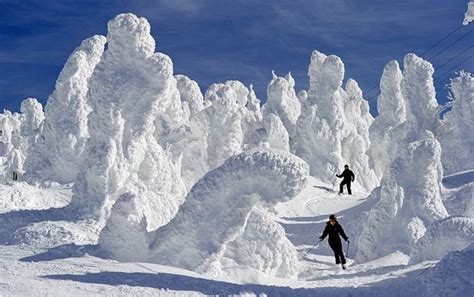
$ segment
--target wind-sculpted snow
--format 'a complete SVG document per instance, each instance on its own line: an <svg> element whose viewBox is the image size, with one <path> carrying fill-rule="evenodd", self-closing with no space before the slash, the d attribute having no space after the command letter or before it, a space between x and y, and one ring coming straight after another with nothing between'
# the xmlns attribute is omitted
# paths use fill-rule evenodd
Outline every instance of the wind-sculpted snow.
<svg viewBox="0 0 474 297"><path fill-rule="evenodd" d="M268 113L265 118L263 124L266 133L264 139L266 141L267 141L270 147L286 151L289 151L289 136L287 131L280 118L276 115L272 113Z"/></svg>
<svg viewBox="0 0 474 297"><path fill-rule="evenodd" d="M440 141L443 149L443 164L446 174L450 174L470 169L474 169L474 78L471 73L462 72L459 76L451 80L451 91L454 97L451 111L446 113L440 137Z"/></svg>
<svg viewBox="0 0 474 297"><path fill-rule="evenodd" d="M409 253L416 242L425 232L428 225L437 220L447 217L447 212L441 200L441 179L442 175L441 158L441 149L439 143L431 132L426 132L424 139L410 143L390 166L382 180L379 201L369 212L359 236L356 260L362 262L372 260L396 250Z"/></svg>
<svg viewBox="0 0 474 297"><path fill-rule="evenodd" d="M308 174L307 164L302 160L288 153L265 150L249 150L230 158L221 166L209 173L193 187L175 217L166 225L147 235L146 243L137 243L137 235L131 235L119 243L104 238L123 237L132 232L121 231L140 230L144 233L142 209L125 197L120 199L113 208L111 217L100 237L101 246L118 259L144 260L193 270L213 272L219 267L219 262L225 250L226 244L232 241L244 232L248 217L255 204L259 203L269 206L291 199L304 188ZM136 252L131 245L150 246L149 253L144 255ZM283 261L280 265L283 270L291 271ZM273 245L280 245L277 243L267 243ZM271 239L276 237L267 235Z"/></svg>
<svg viewBox="0 0 474 297"><path fill-rule="evenodd" d="M296 124L301 112L301 106L294 90L295 82L290 72L284 77L277 77L273 71L273 77L268 86L267 91L267 100L264 106L264 117L271 113L278 115L291 138L295 136L296 132Z"/></svg>
<svg viewBox="0 0 474 297"><path fill-rule="evenodd" d="M171 219L184 199L185 191L180 175L180 161L175 159L161 147L156 138L157 130L165 126L171 129L180 126L179 122L184 120L176 80L173 76L173 66L169 57L160 53L154 53L155 42L150 34L150 27L147 21L132 14L121 14L109 22L107 35L108 47L89 81L89 89L86 99L92 110L88 118L89 136L85 153L88 156L82 166L75 185L75 192L71 205L82 217L105 221L114 202L122 193L133 192L141 199L140 205L144 208L150 230L155 229Z"/></svg>
<svg viewBox="0 0 474 297"><path fill-rule="evenodd" d="M74 182L80 167L83 163L83 154L88 136L87 116L91 110L86 98L89 87L89 80L103 53L106 40L104 36L97 35L83 41L79 47L70 55L58 78L54 92L48 99L45 109L45 123L41 135L41 140L28 156L25 166L30 179L41 180L51 180L66 183Z"/></svg>
<svg viewBox="0 0 474 297"><path fill-rule="evenodd" d="M437 260L442 258L443 256L452 251L462 250L474 241L474 218L458 216L452 216L435 222L428 227L426 232L418 241L414 247L411 256L411 262L415 263L428 260Z"/></svg>
<svg viewBox="0 0 474 297"><path fill-rule="evenodd" d="M467 247L460 251L454 251L448 254L444 257L432 268L421 275L421 284L424 285L426 291L424 296L441 297L452 296L469 296L470 292L474 292L474 278L471 276L474 275L474 243L472 243ZM421 285L419 281L417 285Z"/></svg>
<svg viewBox="0 0 474 297"><path fill-rule="evenodd" d="M369 129L370 143L370 147L368 153L370 157L371 165L378 177L382 177L386 169L394 159L397 149L397 145L394 134L394 129L406 121L406 104L401 91L402 72L397 61L390 61L384 68L380 83L380 94L377 99L377 105L378 115L372 124Z"/></svg>
<svg viewBox="0 0 474 297"><path fill-rule="evenodd" d="M465 13L463 23L464 27L465 26L469 25L473 20L474 22L474 1L470 0L467 4L468 7L466 12Z"/></svg>
<svg viewBox="0 0 474 297"><path fill-rule="evenodd" d="M402 94L406 102L407 116L407 120L403 131L404 135L403 140L398 140L406 143L418 140L422 137L423 132L426 130L434 132L438 129L440 124L438 116L440 109L435 97L436 95L433 80L434 69L431 63L411 53L404 56L404 65L403 76L401 84L402 90Z"/></svg>
<svg viewBox="0 0 474 297"><path fill-rule="evenodd" d="M167 225L157 230L153 235L154 239L151 248L151 261L159 263L195 270L207 270L211 264L222 256L226 244L234 239L243 232L249 213L257 202L261 202L266 205L274 205L279 202L287 201L299 193L305 185L308 172L307 164L297 157L284 153L276 153L265 150L252 150L240 154L227 160L222 166L208 174L194 186L174 219Z"/></svg>
<svg viewBox="0 0 474 297"><path fill-rule="evenodd" d="M436 134L440 126L438 115L440 109L435 97L435 91L432 77L434 70L431 64L414 54L407 54L404 58L404 68L402 73L396 61L389 62L385 67L380 83L381 93L377 100L379 113L370 129L370 145L369 152L371 164L380 179L394 159L401 154L405 146L409 143L423 138L423 133L427 130Z"/></svg>
<svg viewBox="0 0 474 297"><path fill-rule="evenodd" d="M3 182L12 181L14 171L20 177L24 172L24 164L30 148L34 148L38 140L39 134L43 123L44 117L42 106L35 98L29 98L22 101L20 109L21 113L14 113L6 112L0 115L0 128L1 132L0 141L0 165L2 169L0 175Z"/></svg>
<svg viewBox="0 0 474 297"><path fill-rule="evenodd" d="M230 267L250 267L255 269L268 275L280 277L290 277L294 278L298 275L299 262L296 249L286 236L285 231L282 226L275 222L268 214L261 210L253 210L249 217L243 234L227 245L224 256L223 262L223 266ZM226 264L226 260L230 262Z"/></svg>
<svg viewBox="0 0 474 297"><path fill-rule="evenodd" d="M451 191L443 198L443 202L447 210L450 215L458 215L470 217L474 217L474 182L471 182L456 189Z"/></svg>
<svg viewBox="0 0 474 297"><path fill-rule="evenodd" d="M341 87L344 74L344 65L338 56L327 56L315 50L311 57L311 62L308 72L310 79L310 86L306 100L303 101L301 115L298 120L296 130L297 136L293 146L296 154L308 162L312 175L317 175L324 181L332 183L335 174L340 172L345 164L349 164L356 173L358 182L365 190L372 190L378 183L374 172L369 166L366 152L369 146L368 129L372 119L368 112L368 105L362 98L361 92L355 81L349 79L345 90Z"/></svg>

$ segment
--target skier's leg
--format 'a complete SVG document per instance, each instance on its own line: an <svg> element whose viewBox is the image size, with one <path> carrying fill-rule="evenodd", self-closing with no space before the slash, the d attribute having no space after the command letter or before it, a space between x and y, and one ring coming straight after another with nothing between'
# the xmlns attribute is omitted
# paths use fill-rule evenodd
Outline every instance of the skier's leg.
<svg viewBox="0 0 474 297"><path fill-rule="evenodd" d="M342 250L342 245L341 248L339 252L339 257L341 260L341 264L346 264L346 259L344 254Z"/></svg>
<svg viewBox="0 0 474 297"><path fill-rule="evenodd" d="M344 184L343 180L340 184L340 188L339 193L342 194L343 192L343 188Z"/></svg>
<svg viewBox="0 0 474 297"><path fill-rule="evenodd" d="M335 257L336 264L340 264L340 260L338 252L337 245L331 242L329 242L329 244L334 253Z"/></svg>
<svg viewBox="0 0 474 297"><path fill-rule="evenodd" d="M348 182L347 183L347 187L349 196L350 195L352 195L351 186L351 181L350 181Z"/></svg>

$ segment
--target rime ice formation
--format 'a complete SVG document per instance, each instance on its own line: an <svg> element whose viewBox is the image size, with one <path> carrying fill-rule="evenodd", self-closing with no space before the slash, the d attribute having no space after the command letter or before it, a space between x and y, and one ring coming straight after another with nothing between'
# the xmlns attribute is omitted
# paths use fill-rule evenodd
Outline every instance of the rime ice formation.
<svg viewBox="0 0 474 297"><path fill-rule="evenodd" d="M431 64L414 54L407 54L404 58L404 68L402 73L396 61L389 62L385 67L380 83L381 93L377 100L379 114L370 128L370 144L369 153L371 160L371 164L380 179L396 156L400 155L403 148L409 143L423 138L423 132L427 130L435 133L440 127L438 116L440 109L435 97L435 92L432 75L434 71Z"/></svg>
<svg viewBox="0 0 474 297"><path fill-rule="evenodd" d="M265 136L262 138L268 142L270 147L286 151L289 151L289 135L284 125L281 120L277 115L271 113L266 115L263 124L265 131Z"/></svg>
<svg viewBox="0 0 474 297"><path fill-rule="evenodd" d="M421 238L430 224L437 220L442 219L448 216L447 212L441 200L441 180L442 176L441 157L441 149L439 143L431 132L426 132L425 137L421 140L410 143L390 166L383 178L381 183L379 200L369 212L359 236L356 259L359 263L375 259L392 251L399 250L406 253L410 253L411 249L419 238Z"/></svg>
<svg viewBox="0 0 474 297"><path fill-rule="evenodd" d="M264 116L269 113L273 113L279 117L291 138L295 136L296 132L296 124L301 112L301 106L294 89L295 81L289 72L285 77L277 77L273 71L272 73L272 79L267 88L267 100L264 106Z"/></svg>
<svg viewBox="0 0 474 297"><path fill-rule="evenodd" d="M223 262L227 260L231 263L224 263L223 266L250 267L256 270L272 276L283 277L296 277L298 273L299 263L296 249L290 241L286 237L285 230L278 223L274 222L268 214L261 210L255 210L250 214L245 228L243 234L227 245L225 252Z"/></svg>
<svg viewBox="0 0 474 297"><path fill-rule="evenodd" d="M474 78L470 73L462 72L459 76L451 80L451 91L454 97L451 111L446 113L440 138L440 140L443 150L443 166L447 175L461 171L470 169L474 169Z"/></svg>
<svg viewBox="0 0 474 297"><path fill-rule="evenodd" d="M380 83L380 94L377 99L377 103L378 115L372 124L369 129L370 143L370 147L368 153L370 157L371 164L377 176L382 177L386 168L388 167L395 157L397 145L394 135L394 129L406 121L406 104L402 94L401 88L402 74L397 61L390 61L384 68Z"/></svg>
<svg viewBox="0 0 474 297"><path fill-rule="evenodd" d="M155 138L155 133L164 127L175 128L184 119L176 80L173 76L173 66L169 57L160 53L155 53L155 42L150 33L150 26L146 19L137 17L132 14L120 14L108 23L107 48L89 80L89 89L86 99L92 109L88 117L89 139L84 150L87 157L79 172L71 205L82 217L105 221L113 204L122 193L133 192L140 200L140 204L144 207L149 229L154 229L166 223L173 217L184 198L185 188L180 176L180 162L171 158L170 154L163 149Z"/></svg>
<svg viewBox="0 0 474 297"><path fill-rule="evenodd" d="M468 7L466 12L464 16L463 25L469 25L473 20L474 22L474 1L470 0L467 5Z"/></svg>
<svg viewBox="0 0 474 297"><path fill-rule="evenodd" d="M10 181L14 171L19 176L24 173L24 165L25 159L28 154L28 150L36 144L44 118L42 106L35 98L29 98L22 101L20 109L21 113L14 113L6 112L0 115L0 128L1 132L0 139L0 166L3 167L1 174L1 178L3 182Z"/></svg>
<svg viewBox="0 0 474 297"><path fill-rule="evenodd" d="M429 62L411 53L404 56L404 66L402 83L402 94L407 103L407 122L408 128L405 141L409 142L417 140L421 138L421 134L426 130L431 131L437 131L439 124L438 114L440 109L435 97L436 95L433 80L434 67Z"/></svg>
<svg viewBox="0 0 474 297"><path fill-rule="evenodd" d="M417 262L429 260L436 260L440 259L449 252L454 251L461 250L467 247L470 243L474 242L474 218L458 216L452 216L435 222L429 226L423 237L420 238L414 247L412 252L410 261L415 263Z"/></svg>
<svg viewBox="0 0 474 297"><path fill-rule="evenodd" d="M312 174L318 176L324 181L332 183L335 174L340 172L345 164L349 164L357 175L357 182L366 190L372 190L377 184L376 176L369 166L366 151L369 145L367 128L372 120L369 114L366 103L362 101L362 95L356 83L350 79L347 85L347 91L341 88L344 75L344 65L338 56L327 56L315 50L311 57L311 61L308 72L310 83L307 99L303 101L301 115L297 123L296 134L296 142L294 146L294 152L308 162ZM348 111L357 113L347 118L346 113L346 106Z"/></svg>
<svg viewBox="0 0 474 297"><path fill-rule="evenodd" d="M89 80L103 53L106 40L103 36L97 35L83 41L79 47L75 49L68 59L58 78L54 92L49 98L45 108L45 122L39 143L28 156L25 166L30 179L51 180L66 183L74 182L83 162L83 154L88 135L87 117L90 111L86 97L89 87Z"/></svg>
<svg viewBox="0 0 474 297"><path fill-rule="evenodd" d="M219 268L219 262L225 250L226 245L244 232L248 217L256 203L260 203L270 206L290 199L299 193L305 185L308 172L307 164L302 160L288 153L265 150L249 150L228 159L223 165L212 171L194 185L177 214L168 224L148 234L142 243L138 243L137 235L131 235L134 239L126 238L119 242L106 239L126 236L129 232L121 231L139 230L146 232L143 222L145 209L141 204L130 201L128 196L120 198L113 208L111 217L101 235L99 241L102 247L118 259L144 260L194 270L212 272ZM139 254L131 246L149 246L149 253ZM260 234L270 240L279 238L278 234ZM285 271L291 271L284 262L275 264ZM262 264L262 269L273 262L271 258L266 264ZM281 244L268 242L272 246Z"/></svg>

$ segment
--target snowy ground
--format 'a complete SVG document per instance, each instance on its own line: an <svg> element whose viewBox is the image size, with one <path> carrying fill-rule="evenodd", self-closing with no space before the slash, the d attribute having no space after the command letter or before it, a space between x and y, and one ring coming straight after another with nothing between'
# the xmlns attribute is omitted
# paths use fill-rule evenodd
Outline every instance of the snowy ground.
<svg viewBox="0 0 474 297"><path fill-rule="evenodd" d="M353 196L344 195L340 196L335 193L332 185L328 185L312 178L306 189L292 201L278 205L275 209L275 215L286 231L289 239L297 246L302 262L302 268L297 280L253 276L244 283L237 283L229 277L223 276L212 278L200 275L186 270L146 263L123 263L94 256L96 246L63 245L49 250L36 249L26 246L9 245L5 240L0 247L0 295L46 295L63 296L90 295L165 296L232 295L249 294L254 295L265 294L269 296L312 296L329 293L339 296L408 296L418 294L416 280L434 262L425 262L411 266L407 266L409 258L402 253L395 253L374 261L357 265L351 265L354 252L349 249L349 269L344 271L334 264L334 260L326 242L307 253L320 235L329 214L336 213L340 215L341 222L350 231L349 220L353 215L370 206L370 201L366 201L367 194L358 192L356 183ZM16 204L17 208L43 208L48 204L56 208L67 203L67 189L49 189L49 195L45 195L45 189L35 189L33 193L44 202L36 204L23 199L24 206ZM2 186L2 197L14 193L27 185L15 184L11 186ZM9 214L3 209L0 220Z"/></svg>

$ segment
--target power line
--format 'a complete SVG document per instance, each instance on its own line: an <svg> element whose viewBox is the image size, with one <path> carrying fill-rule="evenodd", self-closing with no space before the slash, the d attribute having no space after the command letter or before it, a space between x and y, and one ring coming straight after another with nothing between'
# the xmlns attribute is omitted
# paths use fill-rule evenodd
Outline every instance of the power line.
<svg viewBox="0 0 474 297"><path fill-rule="evenodd" d="M443 41L448 38L455 33L464 26L462 25L460 25L451 32L441 39L435 43L422 53L421 52L421 56L423 56Z"/></svg>
<svg viewBox="0 0 474 297"><path fill-rule="evenodd" d="M445 66L450 62L460 56L466 52L470 49L474 48L474 45L471 45L471 46L465 49L453 57L449 59L449 60L437 67L437 69L438 71Z"/></svg>
<svg viewBox="0 0 474 297"><path fill-rule="evenodd" d="M435 79L435 80L441 77L442 77L457 67L463 64L469 60L473 58L474 58L474 55L471 56L465 59L459 63L449 69L441 74L433 78Z"/></svg>
<svg viewBox="0 0 474 297"><path fill-rule="evenodd" d="M419 56L423 56L434 48L442 42L447 39L458 31L465 26L461 25L460 25L459 26L439 40L433 44ZM379 87L379 84L375 84L370 90L365 93L366 96L370 98L375 96L378 92L374 94L370 95L371 93ZM446 47L441 52L447 48L448 48L453 45L466 36L471 33L474 29L470 31L461 36L461 38L460 38Z"/></svg>
<svg viewBox="0 0 474 297"><path fill-rule="evenodd" d="M438 56L446 50L461 40L468 35L474 31L474 29L471 29L471 30L464 34L453 42L451 43L436 54L426 59L432 60Z"/></svg>

